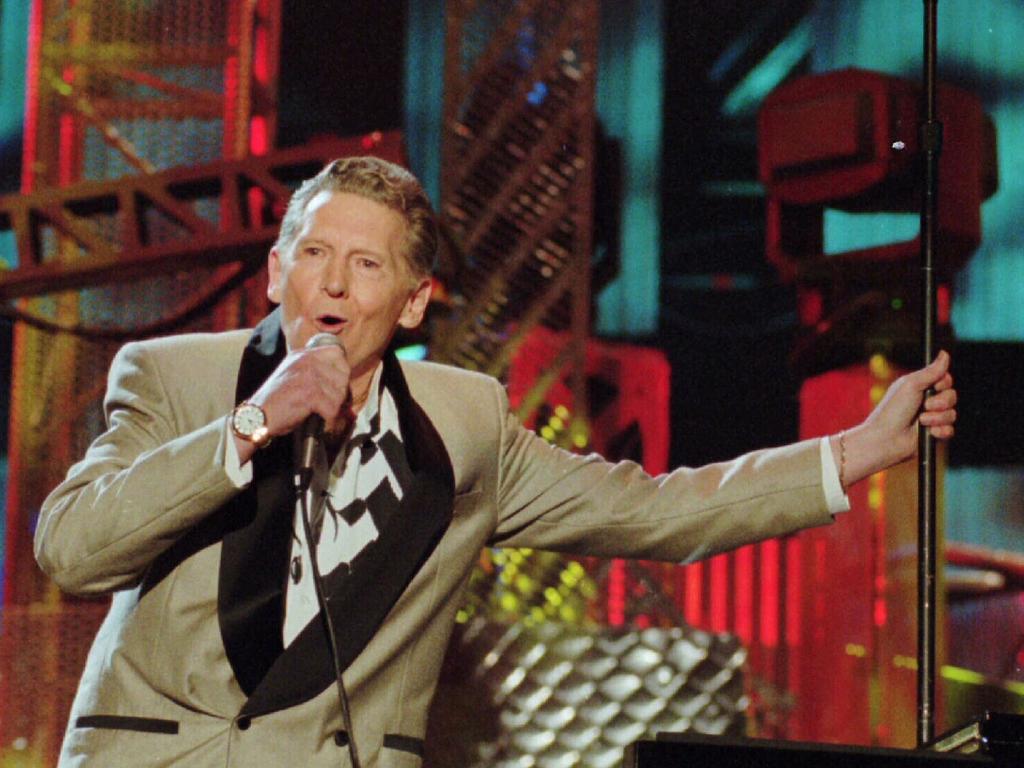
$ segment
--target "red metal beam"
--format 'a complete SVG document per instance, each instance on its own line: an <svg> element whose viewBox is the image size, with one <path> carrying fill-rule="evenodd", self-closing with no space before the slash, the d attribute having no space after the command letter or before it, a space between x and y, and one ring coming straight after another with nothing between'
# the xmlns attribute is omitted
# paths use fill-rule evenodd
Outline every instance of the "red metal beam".
<svg viewBox="0 0 1024 768"><path fill-rule="evenodd" d="M336 157L370 153L398 163L404 161L400 133L390 132L355 138L320 141L306 146L238 160L227 160L107 181L86 181L65 187L0 198L0 232L13 231L18 253L18 267L0 273L0 301L151 276L160 272L176 272L199 264L210 265L263 257L276 238L279 222L294 185ZM48 230L77 244L86 258L61 259L57 247L46 247ZM150 236L146 212L173 223L171 236L164 230L159 241ZM259 189L266 202L262 217L249 214L246 191ZM119 224L112 232L96 226L96 217L113 215ZM197 203L211 203L202 209L217 212L218 220L203 215Z"/></svg>

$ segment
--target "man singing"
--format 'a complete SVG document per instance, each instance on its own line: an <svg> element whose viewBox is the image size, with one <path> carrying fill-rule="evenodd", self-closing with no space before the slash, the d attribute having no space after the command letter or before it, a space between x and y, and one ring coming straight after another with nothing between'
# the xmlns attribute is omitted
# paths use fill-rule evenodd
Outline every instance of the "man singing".
<svg viewBox="0 0 1024 768"><path fill-rule="evenodd" d="M518 424L500 384L487 376L430 363L400 363L387 350L396 328L418 326L428 304L438 234L434 215L420 185L406 170L372 157L335 160L294 194L269 257L269 298L280 305L254 329L156 339L125 345L112 363L105 402L108 427L43 505L35 539L38 563L67 593L114 593L111 608L93 644L72 711L61 757L61 766L317 767L350 765L353 742L363 767L419 767L427 712L462 592L482 546L524 546L579 554L687 561L829 521L847 507L844 488L914 454L918 422L939 439L952 436L956 397L944 352L929 366L899 379L865 422L837 435L749 454L733 461L651 478L635 464L561 452ZM298 470L304 429L317 416L325 426L308 471ZM342 670L350 717L344 717L334 666ZM321 611L314 571L322 574L329 623Z"/></svg>

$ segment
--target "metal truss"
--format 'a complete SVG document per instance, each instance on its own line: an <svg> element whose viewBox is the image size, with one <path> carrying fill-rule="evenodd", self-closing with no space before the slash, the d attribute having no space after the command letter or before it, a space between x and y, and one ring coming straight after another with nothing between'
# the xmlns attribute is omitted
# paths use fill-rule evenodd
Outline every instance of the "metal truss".
<svg viewBox="0 0 1024 768"><path fill-rule="evenodd" d="M401 160L401 138L396 132L356 139L334 140L238 160L228 160L108 181L85 181L66 188L49 188L32 194L0 197L0 232L13 231L18 253L18 267L0 274L0 299L5 300L149 277L162 272L177 272L197 265L210 266L264 256L277 235L279 221L296 184L336 157L371 152L396 162ZM55 248L60 240L77 247Z"/></svg>
<svg viewBox="0 0 1024 768"><path fill-rule="evenodd" d="M451 242L460 260L452 314L435 338L431 354L435 358L500 377L529 332L540 324L567 332L558 368L571 371L573 432L582 437L587 410L583 371L584 342L589 330L595 75L597 51L597 4L592 0L561 0L553 3L450 0L446 7L447 28L441 210ZM539 380L538 388L547 391L550 377Z"/></svg>

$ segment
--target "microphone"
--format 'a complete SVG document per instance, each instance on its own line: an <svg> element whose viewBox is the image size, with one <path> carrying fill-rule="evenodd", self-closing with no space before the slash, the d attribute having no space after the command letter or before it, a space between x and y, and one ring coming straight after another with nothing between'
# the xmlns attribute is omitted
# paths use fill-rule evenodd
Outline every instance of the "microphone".
<svg viewBox="0 0 1024 768"><path fill-rule="evenodd" d="M319 537L319 524L311 520L306 495L313 476L313 465L317 444L321 441L325 425L324 418L313 412L304 421L301 427L302 446L300 467L297 482L297 492L306 544L310 561L315 594L326 632L329 652L334 672L340 708L344 725L349 736L348 743L351 765L355 768L361 767L353 730L348 699L339 662L337 634L328 603L328 598L318 562L316 541ZM333 345L345 349L340 339L333 334L322 332L310 338L304 348L309 349Z"/></svg>
<svg viewBox="0 0 1024 768"><path fill-rule="evenodd" d="M311 482L317 444L321 441L325 425L324 419L318 414L312 413L304 421L301 428L301 457L299 469L299 489L304 492ZM305 345L306 350L326 346L339 346L344 352L344 347L340 339L331 333L321 332L311 337Z"/></svg>

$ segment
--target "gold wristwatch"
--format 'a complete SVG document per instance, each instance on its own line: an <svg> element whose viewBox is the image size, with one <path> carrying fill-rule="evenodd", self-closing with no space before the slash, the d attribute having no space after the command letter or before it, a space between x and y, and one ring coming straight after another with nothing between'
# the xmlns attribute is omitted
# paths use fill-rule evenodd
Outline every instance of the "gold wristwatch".
<svg viewBox="0 0 1024 768"><path fill-rule="evenodd" d="M233 433L240 438L250 442L257 448L265 447L271 440L267 424L266 414L263 409L259 406L247 401L243 401L233 409L231 420L231 425Z"/></svg>

